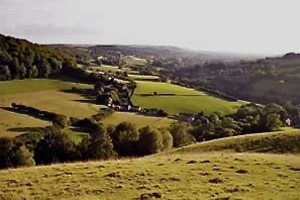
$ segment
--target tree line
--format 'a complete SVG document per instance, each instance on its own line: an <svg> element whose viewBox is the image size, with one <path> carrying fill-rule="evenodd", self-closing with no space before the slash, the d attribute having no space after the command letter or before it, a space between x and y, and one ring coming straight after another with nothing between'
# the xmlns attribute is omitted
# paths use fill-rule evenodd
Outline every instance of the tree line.
<svg viewBox="0 0 300 200"><path fill-rule="evenodd" d="M106 126L92 118L79 119L71 117L68 122L68 126L77 127L82 131L87 133L79 143L75 144L65 132L60 123L53 123L53 125L23 134L14 138L0 138L0 168L56 163L93 160L132 156L142 156L160 152L174 148L185 146L196 142L200 142L220 138L245 134L279 130L286 116L299 115L299 109L288 102L285 108L274 103L262 106L251 103L240 107L236 113L225 116L217 112L206 116L201 112L196 115L195 119L192 123L180 122L175 122L164 128L146 126L138 129L133 123L123 122L115 126Z"/></svg>
<svg viewBox="0 0 300 200"><path fill-rule="evenodd" d="M60 73L62 68L66 65L70 65L75 66L76 61L73 55L61 49L55 47L43 45L34 44L25 40L17 39L12 37L6 36L0 34L0 81L12 80L13 79L36 78L45 78L52 74L56 74Z"/></svg>

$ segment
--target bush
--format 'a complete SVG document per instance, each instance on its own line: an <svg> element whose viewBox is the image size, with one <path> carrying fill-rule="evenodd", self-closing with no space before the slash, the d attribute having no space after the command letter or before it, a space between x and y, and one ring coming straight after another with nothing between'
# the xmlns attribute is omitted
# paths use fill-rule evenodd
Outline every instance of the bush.
<svg viewBox="0 0 300 200"><path fill-rule="evenodd" d="M135 125L127 122L123 122L118 125L117 125L115 129L111 134L112 139L114 147L114 149L119 155L124 156L129 156L136 155L137 153L136 144L139 138L139 133L136 128Z"/></svg>
<svg viewBox="0 0 300 200"><path fill-rule="evenodd" d="M85 160L106 159L113 157L117 155L114 151L112 141L106 130L104 126L98 126L98 129L90 136L83 138L81 142L77 145L77 150L80 154L80 159Z"/></svg>
<svg viewBox="0 0 300 200"><path fill-rule="evenodd" d="M29 152L27 148L22 143L10 138L4 137L5 138L0 138L0 168L6 168L24 166L31 166L35 164L33 158L33 154Z"/></svg>
<svg viewBox="0 0 300 200"><path fill-rule="evenodd" d="M189 132L190 127L185 123L174 123L169 126L169 130L173 138L173 145L175 148L185 146L193 143L197 141L196 140L193 135L192 136Z"/></svg>
<svg viewBox="0 0 300 200"><path fill-rule="evenodd" d="M61 128L66 128L64 127L68 126L68 118L66 116L58 114L55 114L54 118L52 120L53 125Z"/></svg>
<svg viewBox="0 0 300 200"><path fill-rule="evenodd" d="M55 131L46 134L43 139L42 139L38 142L34 152L34 160L35 160L37 164L48 164L60 162L66 162L71 161L75 159L75 145L73 141L71 140L67 134L59 132L60 131Z"/></svg>

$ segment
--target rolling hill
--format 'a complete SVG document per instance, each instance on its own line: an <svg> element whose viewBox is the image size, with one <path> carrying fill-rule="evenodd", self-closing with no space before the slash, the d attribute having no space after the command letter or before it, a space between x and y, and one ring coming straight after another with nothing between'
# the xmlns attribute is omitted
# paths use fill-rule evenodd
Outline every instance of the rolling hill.
<svg viewBox="0 0 300 200"><path fill-rule="evenodd" d="M295 200L299 199L300 194L298 189L300 184L299 139L299 130L287 133L281 132L235 137L197 144L167 153L158 154L146 157L115 160L74 163L26 168L2 170L0 178L2 185L0 192L0 199L24 199L64 199L71 200L88 199L92 200L97 199L113 200L122 198L127 199L169 199L173 200L182 199L190 200L195 199L211 199L218 200L222 199L239 200L270 199L279 200L284 199ZM266 138L281 143L292 142L297 151L286 148L283 154L270 154L278 149L277 145L274 150L267 153L252 153L256 150L260 152L265 143L253 146L253 141L260 140L266 142ZM237 154L234 146L227 146L228 143L250 146L254 149L241 148Z"/></svg>

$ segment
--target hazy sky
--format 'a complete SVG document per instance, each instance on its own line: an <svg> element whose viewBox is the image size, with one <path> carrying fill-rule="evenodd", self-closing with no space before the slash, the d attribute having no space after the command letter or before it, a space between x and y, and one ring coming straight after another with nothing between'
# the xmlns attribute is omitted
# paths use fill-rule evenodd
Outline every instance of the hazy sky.
<svg viewBox="0 0 300 200"><path fill-rule="evenodd" d="M293 51L300 52L300 13L298 0L0 0L0 33L28 39L33 42L42 43L113 44L137 44L172 45L201 50L249 53L281 54Z"/></svg>

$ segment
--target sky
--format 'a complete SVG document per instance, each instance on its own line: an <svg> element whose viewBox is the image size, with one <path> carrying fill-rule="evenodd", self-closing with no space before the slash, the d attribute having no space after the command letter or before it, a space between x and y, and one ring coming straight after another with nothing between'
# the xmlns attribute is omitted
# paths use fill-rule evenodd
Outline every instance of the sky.
<svg viewBox="0 0 300 200"><path fill-rule="evenodd" d="M298 0L0 0L0 33L26 39L32 42L46 44L50 43L79 44L135 44L158 45L169 45L189 48L195 50L242 53L275 55L290 52L300 52L300 16Z"/></svg>

